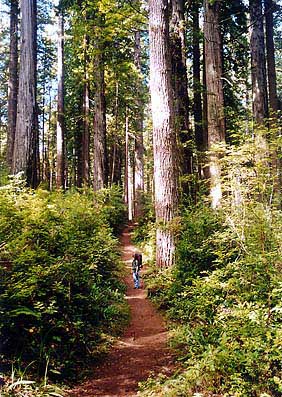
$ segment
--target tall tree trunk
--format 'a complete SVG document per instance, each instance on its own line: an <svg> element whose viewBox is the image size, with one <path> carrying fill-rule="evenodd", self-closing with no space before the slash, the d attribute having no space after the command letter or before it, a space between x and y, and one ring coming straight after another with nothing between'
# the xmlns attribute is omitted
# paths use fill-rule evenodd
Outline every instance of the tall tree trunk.
<svg viewBox="0 0 282 397"><path fill-rule="evenodd" d="M202 151L206 149L204 141L203 128L202 100L201 70L200 55L200 38L199 15L199 6L196 1L193 5L192 13L193 21L193 108L194 116L195 132L195 136L196 144L198 151Z"/></svg>
<svg viewBox="0 0 282 397"><path fill-rule="evenodd" d="M18 21L19 7L18 0L11 0L10 9L10 43L9 66L9 71L8 94L8 124L7 147L7 164L10 171L12 170L13 156L14 144L16 128L17 110L18 81Z"/></svg>
<svg viewBox="0 0 282 397"><path fill-rule="evenodd" d="M106 109L105 94L104 71L103 57L102 54L101 49L97 49L95 69L96 69L95 77L95 99L94 122L94 144L93 175L94 182L93 185L94 191L104 188L107 184L108 171L107 162L106 139Z"/></svg>
<svg viewBox="0 0 282 397"><path fill-rule="evenodd" d="M75 145L74 149L75 153L73 165L73 183L79 188L81 188L83 184L83 172L82 149L82 145L84 126L84 115L83 108L84 96L83 87L80 87L79 94L79 107L81 111L81 113L79 117L77 117L75 137Z"/></svg>
<svg viewBox="0 0 282 397"><path fill-rule="evenodd" d="M42 152L41 161L41 165L42 163L41 170L41 181L45 182L45 164L46 166L45 157L45 110L45 106L46 86L46 78L45 74L43 78L42 89L42 122L41 129L42 133L41 140L41 154ZM46 51L45 49L44 55L44 59L43 63L45 66L46 60Z"/></svg>
<svg viewBox="0 0 282 397"><path fill-rule="evenodd" d="M134 197L133 173L133 169L131 161L130 151L130 147L129 124L129 118L127 113L127 109L126 108L125 129L125 163L124 180L124 188L125 204L127 205L128 213L128 219L130 222L133 218L134 208L134 201L133 197Z"/></svg>
<svg viewBox="0 0 282 397"><path fill-rule="evenodd" d="M85 54L85 78L83 96L83 111L84 119L83 123L82 146L82 175L83 185L89 186L89 177L90 147L90 127L89 123L90 111L90 98L89 100L90 92L88 70L88 58L87 54L88 48L88 39L89 38L85 37L85 47L86 45Z"/></svg>
<svg viewBox="0 0 282 397"><path fill-rule="evenodd" d="M47 144L45 150L45 157L46 161L44 169L45 175L44 180L48 181L48 186L50 191L52 191L53 187L53 161L54 163L53 154L52 139L53 133L51 136L52 124L52 101L51 88L49 85L48 104L48 121L47 140Z"/></svg>
<svg viewBox="0 0 282 397"><path fill-rule="evenodd" d="M273 15L274 9L277 5L271 0L264 0L265 14L265 23L266 45L266 55L267 67L268 85L269 103L270 119L270 126L275 128L277 120L278 112L277 78L276 73L275 57L274 38L274 26ZM281 210L282 204L281 198L282 184L282 168L281 151L278 147L272 155L272 170L275 174L275 181L274 190L276 194L279 199L279 206Z"/></svg>
<svg viewBox="0 0 282 397"><path fill-rule="evenodd" d="M84 41L84 81L81 96L80 106L81 110L81 116L77 121L76 144L76 172L77 176L76 181L77 186L81 188L83 186L89 186L89 175L90 171L89 167L90 159L90 126L89 122L90 118L90 87L88 70L89 64L88 49L89 39L85 34Z"/></svg>
<svg viewBox="0 0 282 397"><path fill-rule="evenodd" d="M182 144L181 163L181 170L184 175L191 174L193 169L192 162L192 155L191 144L189 144L191 137L189 131L189 108L188 85L186 62L186 47L185 30L184 7L184 0L171 0L172 10L171 8L170 29L171 50L172 66L172 76L174 96L175 116L175 121L176 129Z"/></svg>
<svg viewBox="0 0 282 397"><path fill-rule="evenodd" d="M134 195L136 199L134 209L134 215L137 219L141 216L142 212L142 195L144 191L144 155L143 132L143 122L144 112L142 100L141 96L142 96L141 68L141 44L140 31L135 32L135 64L136 68L140 75L138 76L137 99L137 108L139 113L136 116L136 128L135 151L134 180L134 189L135 193Z"/></svg>
<svg viewBox="0 0 282 397"><path fill-rule="evenodd" d="M60 11L58 18L58 67L57 76L58 80L57 117L57 168L56 183L57 189L64 188L65 186L65 153L64 146L65 134L64 105L64 20L62 11Z"/></svg>
<svg viewBox="0 0 282 397"><path fill-rule="evenodd" d="M111 149L109 162L110 174L110 185L112 186L115 182L116 165L117 151L117 140L118 128L119 108L119 83L117 79L117 75L116 77L115 92L115 106L114 113L115 123L115 127L113 137L113 141Z"/></svg>
<svg viewBox="0 0 282 397"><path fill-rule="evenodd" d="M262 7L261 0L250 0L249 6L250 10L251 35L250 40L252 81L253 107L253 113L254 121L259 124L262 124L264 120L268 115L267 98L266 70L265 57L264 33L263 24Z"/></svg>
<svg viewBox="0 0 282 397"><path fill-rule="evenodd" d="M37 12L36 5L36 0L28 0L22 1L21 8L21 36L20 59L19 85L18 98L18 105L16 127L13 156L12 172L15 174L19 172L24 172L29 186L36 187L39 182L39 158L38 135L38 121L36 97L36 67L37 33L36 18Z"/></svg>
<svg viewBox="0 0 282 397"><path fill-rule="evenodd" d="M225 141L225 128L224 105L222 78L221 38L220 37L219 21L220 1L209 2L209 0L205 0L204 32L205 46L205 73L206 79L207 101L208 140L208 148L211 152L210 157L210 164L209 168L210 180L210 192L212 204L214 208L220 205L222 194L221 188L219 159L217 154L213 150L214 145Z"/></svg>
<svg viewBox="0 0 282 397"><path fill-rule="evenodd" d="M170 72L171 70L171 59L169 49L169 19L168 4L167 0L149 0L149 29L150 51L150 86L152 106L153 130L154 166L155 198L155 205L157 226L156 247L156 261L158 266L163 267L172 266L174 263L175 249L175 239L173 231L173 221L177 215L178 207L178 183L176 161L177 150L173 108L173 92Z"/></svg>
<svg viewBox="0 0 282 397"><path fill-rule="evenodd" d="M264 0L265 8L266 30L266 39L267 61L268 82L269 98L269 103L270 111L272 112L272 116L276 118L278 109L277 84L276 72L275 59L274 36L273 15L275 4L272 0Z"/></svg>
<svg viewBox="0 0 282 397"><path fill-rule="evenodd" d="M201 83L201 63L200 40L201 34L199 22L199 8L200 10L199 3L195 2L192 4L193 42L193 107L194 121L195 141L198 154L197 158L198 164L198 174L200 178L204 178L206 169L204 165L207 162L204 153L207 149L207 130L204 121L203 109L204 105L202 102L206 96L203 92L203 87L206 85L205 82ZM204 79L205 81L205 69L203 72ZM205 60L203 60L203 65L205 65Z"/></svg>
<svg viewBox="0 0 282 397"><path fill-rule="evenodd" d="M121 148L122 146L118 135L119 131L119 84L118 79L116 74L116 79L115 102L115 109L114 113L115 121L115 126L111 153L111 166L110 170L111 174L111 179L110 177L111 184L122 185L121 175L122 165L123 152Z"/></svg>
<svg viewBox="0 0 282 397"><path fill-rule="evenodd" d="M207 106L208 108L207 101L207 90L206 71L206 61L205 52L206 54L205 47L205 38L203 41L203 91L203 124L202 122L203 128L203 145L206 151L208 148L208 111Z"/></svg>
<svg viewBox="0 0 282 397"><path fill-rule="evenodd" d="M119 137L115 137L114 149L113 162L112 177L112 184L115 184L121 186L122 184L122 168L123 150L122 148L123 146L121 142Z"/></svg>
<svg viewBox="0 0 282 397"><path fill-rule="evenodd" d="M129 147L128 120L128 116L126 113L125 126L125 158L124 177L124 201L127 206L129 201L128 182L129 156Z"/></svg>
<svg viewBox="0 0 282 397"><path fill-rule="evenodd" d="M134 160L129 155L128 162L129 160L128 167L128 213L128 217L129 221L132 221L134 217L134 171L134 162L131 160Z"/></svg>

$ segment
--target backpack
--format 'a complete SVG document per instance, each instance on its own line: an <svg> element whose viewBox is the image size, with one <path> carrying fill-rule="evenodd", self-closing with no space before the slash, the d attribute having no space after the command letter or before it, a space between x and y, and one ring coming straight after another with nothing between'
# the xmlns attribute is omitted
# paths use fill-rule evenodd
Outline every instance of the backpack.
<svg viewBox="0 0 282 397"><path fill-rule="evenodd" d="M138 272L140 268L138 259L134 259L132 263L132 269L134 273L137 273Z"/></svg>
<svg viewBox="0 0 282 397"><path fill-rule="evenodd" d="M142 254L137 254L137 257L139 268L142 268Z"/></svg>

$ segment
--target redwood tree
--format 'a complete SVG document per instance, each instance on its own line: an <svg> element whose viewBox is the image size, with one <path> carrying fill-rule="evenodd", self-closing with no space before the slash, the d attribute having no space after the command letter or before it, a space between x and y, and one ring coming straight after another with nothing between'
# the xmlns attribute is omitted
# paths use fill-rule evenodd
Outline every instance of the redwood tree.
<svg viewBox="0 0 282 397"><path fill-rule="evenodd" d="M182 149L181 170L183 174L192 174L192 152L190 148L189 142L191 138L189 132L189 109L188 84L186 62L186 34L184 14L184 10L185 0L171 0L170 32L172 67L172 76L174 96L175 116L175 121L176 127L180 140L183 145Z"/></svg>
<svg viewBox="0 0 282 397"><path fill-rule="evenodd" d="M171 59L169 51L169 13L167 0L149 0L149 29L150 51L150 86L152 106L153 134L154 166L155 198L155 206L157 226L156 247L156 262L158 266L163 267L174 265L175 241L172 224L177 214L178 200L178 190L177 171L175 162L177 150L176 145L176 136L174 128L173 99L173 92L171 80Z"/></svg>
<svg viewBox="0 0 282 397"><path fill-rule="evenodd" d="M141 215L142 211L142 192L144 192L144 156L143 133L143 122L144 112L142 100L142 87L141 78L142 77L138 76L137 87L137 95L136 104L138 109L138 113L136 116L136 128L135 151L135 175L134 179L135 185L135 192L136 202L134 210L134 214L137 218ZM135 32L135 43L134 60L137 71L141 76L141 38L140 31Z"/></svg>
<svg viewBox="0 0 282 397"><path fill-rule="evenodd" d="M275 117L277 114L278 107L277 88L277 82L276 73L275 58L274 37L273 14L275 3L271 0L264 0L265 10L265 18L266 22L265 26L266 38L266 43L267 65L268 82L269 98L269 106Z"/></svg>
<svg viewBox="0 0 282 397"><path fill-rule="evenodd" d="M58 189L65 187L65 152L64 147L65 133L64 129L65 124L64 119L64 61L64 22L63 13L61 9L58 16L58 68L57 75L58 79L57 116L57 171L56 184Z"/></svg>
<svg viewBox="0 0 282 397"><path fill-rule="evenodd" d="M195 138L197 149L202 152L205 148L205 141L203 133L203 125L202 102L202 94L201 79L200 42L200 37L199 14L199 6L198 2L194 2L192 6L193 30L193 107L195 130Z"/></svg>
<svg viewBox="0 0 282 397"><path fill-rule="evenodd" d="M249 4L250 12L251 35L250 40L251 62L252 87L253 101L252 100L253 107L253 116L255 122L261 124L268 115L267 96L266 71L265 51L263 21L262 10L262 0L250 0Z"/></svg>
<svg viewBox="0 0 282 397"><path fill-rule="evenodd" d="M10 5L10 43L9 66L8 96L8 124L7 147L7 161L8 167L11 171L13 159L13 154L15 135L16 129L17 107L18 83L18 19L19 7L18 0L11 0Z"/></svg>
<svg viewBox="0 0 282 397"><path fill-rule="evenodd" d="M100 46L97 46L95 60L95 92L94 125L93 131L94 139L94 143L93 147L94 151L93 162L93 185L94 191L104 188L107 184L107 175L108 177L107 167L106 135L106 109L105 92L104 69L103 55Z"/></svg>
<svg viewBox="0 0 282 397"><path fill-rule="evenodd" d="M28 183L31 187L36 187L39 181L39 169L38 126L36 94L36 70L37 30L36 25L37 5L36 0L27 0L21 2L21 33L20 56L19 86L18 95L18 104L16 128L13 154L12 171L15 174L22 171L25 175Z"/></svg>
<svg viewBox="0 0 282 397"><path fill-rule="evenodd" d="M210 177L210 189L212 204L213 208L219 206L221 198L220 168L218 162L218 158L217 154L212 152L214 145L225 141L225 128L224 105L222 78L222 58L221 41L219 23L220 1L213 1L205 0L204 30L205 50L205 71L207 110L208 136L208 149L211 150L209 171Z"/></svg>
<svg viewBox="0 0 282 397"><path fill-rule="evenodd" d="M85 34L84 41L84 76L85 82L84 80L83 97L83 121L82 144L82 182L84 186L89 186L90 150L90 95L89 72L88 70L89 66L89 58L88 54L89 46L89 37Z"/></svg>

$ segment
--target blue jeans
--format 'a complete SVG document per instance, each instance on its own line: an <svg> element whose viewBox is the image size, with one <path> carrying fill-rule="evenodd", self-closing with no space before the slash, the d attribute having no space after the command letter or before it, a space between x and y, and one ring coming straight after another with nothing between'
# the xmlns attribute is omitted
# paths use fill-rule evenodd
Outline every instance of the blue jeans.
<svg viewBox="0 0 282 397"><path fill-rule="evenodd" d="M139 280L139 273L137 272L133 272L133 276L134 284L135 288L139 288L140 285Z"/></svg>

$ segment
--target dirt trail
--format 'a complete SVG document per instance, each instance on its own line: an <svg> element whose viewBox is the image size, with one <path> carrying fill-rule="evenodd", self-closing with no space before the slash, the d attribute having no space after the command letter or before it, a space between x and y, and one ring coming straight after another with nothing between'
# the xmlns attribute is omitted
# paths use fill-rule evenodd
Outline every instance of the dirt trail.
<svg viewBox="0 0 282 397"><path fill-rule="evenodd" d="M122 258L126 265L128 272L128 276L126 277L127 291L126 297L131 309L131 321L124 335L116 344L103 363L93 370L93 377L89 380L78 386L69 393L68 397L137 397L138 382L147 379L150 375L162 373L166 374L171 373L173 366L173 361L170 353L166 346L167 336L163 320L156 311L148 299L146 290L142 289L134 289L131 273L131 268L132 256L135 250L131 242L130 233L130 229L126 228L121 238L122 252Z"/></svg>

